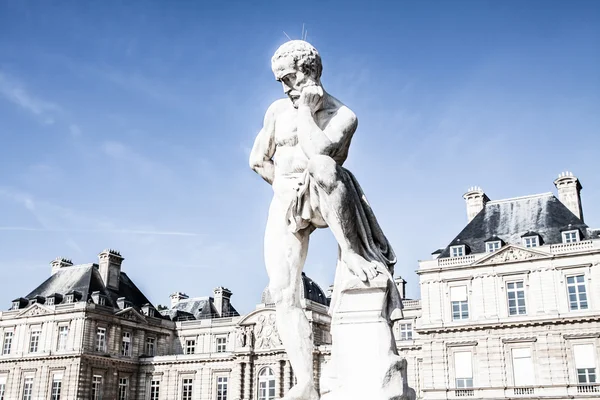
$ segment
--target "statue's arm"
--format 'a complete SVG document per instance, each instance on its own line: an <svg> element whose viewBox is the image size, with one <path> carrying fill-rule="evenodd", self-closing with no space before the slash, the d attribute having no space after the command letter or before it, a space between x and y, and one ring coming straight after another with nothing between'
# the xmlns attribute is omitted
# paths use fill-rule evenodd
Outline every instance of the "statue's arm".
<svg viewBox="0 0 600 400"><path fill-rule="evenodd" d="M308 106L300 106L298 110L298 136L301 147L308 158L310 158L314 155L331 155L338 152L340 146L347 146L358 125L357 117L348 107L342 106L332 118L325 129L321 129L316 123L314 113Z"/></svg>
<svg viewBox="0 0 600 400"><path fill-rule="evenodd" d="M265 114L263 127L256 137L250 156L249 162L250 168L262 177L266 181L270 184L273 184L274 174L274 163L272 158L275 152L275 142L274 138L275 128L275 114L274 110L277 102L271 105Z"/></svg>

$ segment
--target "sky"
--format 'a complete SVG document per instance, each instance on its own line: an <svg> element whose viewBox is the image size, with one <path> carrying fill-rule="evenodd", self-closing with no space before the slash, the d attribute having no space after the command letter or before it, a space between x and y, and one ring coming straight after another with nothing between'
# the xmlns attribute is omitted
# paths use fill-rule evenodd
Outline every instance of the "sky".
<svg viewBox="0 0 600 400"><path fill-rule="evenodd" d="M572 171L581 181L585 222L600 229L600 1L322 1L26 1L0 1L0 309L9 309L11 299L26 295L50 275L50 262L59 255L79 264L97 262L97 254L106 248L118 249L124 257L123 269L154 304L168 304L170 294L179 290L193 297L212 295L213 288L224 285L233 292L232 303L243 314L254 309L268 280L263 261L263 235L272 189L248 168L248 156L268 105L284 96L270 69L270 57L287 38L300 39L303 27L323 58L323 86L358 114L359 124L345 166L356 175L398 257L395 274L406 278L408 297L419 298L418 260L430 259L433 251L448 244L467 223L463 194L471 186L480 185L492 200L554 191L553 181L561 171ZM305 272L326 290L333 280L338 247L329 230L319 230L312 235Z"/></svg>

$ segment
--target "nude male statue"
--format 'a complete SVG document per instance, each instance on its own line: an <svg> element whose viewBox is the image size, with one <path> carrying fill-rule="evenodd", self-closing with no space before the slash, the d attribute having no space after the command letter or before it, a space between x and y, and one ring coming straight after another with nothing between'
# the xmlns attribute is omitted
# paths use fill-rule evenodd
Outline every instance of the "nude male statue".
<svg viewBox="0 0 600 400"><path fill-rule="evenodd" d="M250 167L273 187L274 196L270 206L264 241L265 261L270 282L269 289L276 308L278 330L298 382L283 399L290 400L319 400L313 377L313 346L311 329L301 307L299 290L310 234L317 228L330 228L339 246L339 263L359 279L366 282L381 273L391 277L396 259L392 249L382 232L354 176L341 166L347 158L351 139L357 128L357 117L348 107L324 90L320 80L322 67L320 55L314 47L305 41L293 40L282 45L272 57L272 70L288 98L275 101L267 110L262 130L257 135L250 157ZM391 302L390 310L401 308L397 288L391 283Z"/></svg>

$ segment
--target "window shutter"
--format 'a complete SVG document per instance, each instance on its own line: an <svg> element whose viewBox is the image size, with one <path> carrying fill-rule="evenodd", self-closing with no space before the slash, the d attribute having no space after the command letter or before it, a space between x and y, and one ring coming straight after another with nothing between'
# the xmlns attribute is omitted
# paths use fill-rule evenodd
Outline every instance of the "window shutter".
<svg viewBox="0 0 600 400"><path fill-rule="evenodd" d="M530 348L517 348L512 350L514 381L515 386L529 386L534 385L534 374Z"/></svg>
<svg viewBox="0 0 600 400"><path fill-rule="evenodd" d="M450 288L450 293L451 301L467 301L467 287L465 286L456 286Z"/></svg>
<svg viewBox="0 0 600 400"><path fill-rule="evenodd" d="M574 345L573 348L575 359L576 368L595 368L595 349L593 344L583 344L579 345Z"/></svg>
<svg viewBox="0 0 600 400"><path fill-rule="evenodd" d="M455 369L456 377L457 379L464 378L473 378L472 367L472 353L469 351L465 351L461 352L454 352Z"/></svg>

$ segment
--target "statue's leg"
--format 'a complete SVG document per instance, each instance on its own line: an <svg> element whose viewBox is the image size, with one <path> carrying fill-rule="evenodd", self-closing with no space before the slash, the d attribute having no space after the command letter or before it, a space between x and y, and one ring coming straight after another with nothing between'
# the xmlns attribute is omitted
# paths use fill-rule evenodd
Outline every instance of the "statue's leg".
<svg viewBox="0 0 600 400"><path fill-rule="evenodd" d="M286 214L287 208L275 197L270 207L265 236L265 262L270 281L269 288L272 299L276 303L277 326L280 337L287 353L298 382L283 399L293 400L315 400L319 398L315 388L313 373L313 345L312 332L308 321L301 307L300 300L301 274L306 257L310 232L306 230L295 233L289 232L287 228Z"/></svg>
<svg viewBox="0 0 600 400"><path fill-rule="evenodd" d="M318 208L324 220L331 230L339 245L341 253L341 259L352 272L362 280L373 279L377 274L376 267L380 267L382 271L387 267L376 260L367 260L364 256L364 249L361 249L361 234L365 234L359 226L360 222L356 214L357 202L362 201L348 188L350 184L348 177L331 157L325 156L315 156L310 159L308 168L311 179L311 184L315 185L316 196L311 196L311 207Z"/></svg>

